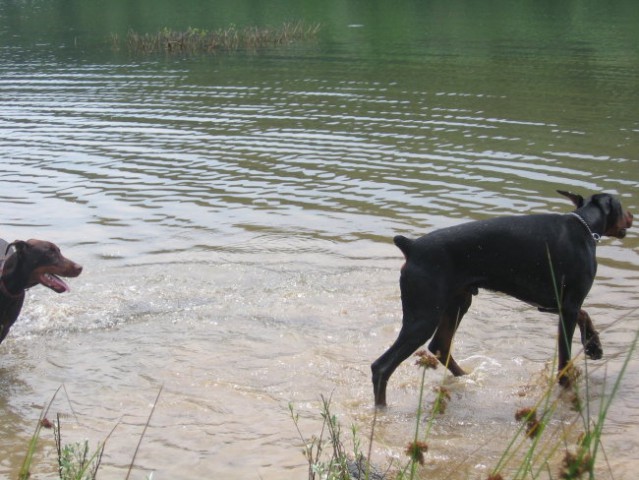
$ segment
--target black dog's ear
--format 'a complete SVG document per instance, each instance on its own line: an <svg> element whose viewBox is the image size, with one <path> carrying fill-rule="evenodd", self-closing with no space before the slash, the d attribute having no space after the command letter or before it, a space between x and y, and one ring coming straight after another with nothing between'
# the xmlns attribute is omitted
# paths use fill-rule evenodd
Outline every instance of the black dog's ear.
<svg viewBox="0 0 639 480"><path fill-rule="evenodd" d="M16 254L20 255L25 249L27 246L27 242L19 240L17 240L13 242L9 244L8 244L5 252L5 256L7 255L9 251L12 247L16 250Z"/></svg>
<svg viewBox="0 0 639 480"><path fill-rule="evenodd" d="M607 218L613 212L615 199L611 196L606 194L593 195L593 202L597 204Z"/></svg>
<svg viewBox="0 0 639 480"><path fill-rule="evenodd" d="M584 202L584 200L582 196L577 194L574 194L570 192L561 190L557 190L558 193L570 199L577 208L579 208L583 206Z"/></svg>

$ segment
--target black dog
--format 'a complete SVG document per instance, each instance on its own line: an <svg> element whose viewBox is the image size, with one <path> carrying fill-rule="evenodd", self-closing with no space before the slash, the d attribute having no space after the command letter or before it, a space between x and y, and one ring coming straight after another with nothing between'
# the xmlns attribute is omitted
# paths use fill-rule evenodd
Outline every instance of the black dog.
<svg viewBox="0 0 639 480"><path fill-rule="evenodd" d="M69 277L77 277L83 271L81 266L62 256L60 250L55 244L40 240L16 241L10 244L0 239L1 264L0 291L0 344L8 334L10 328L18 318L24 301L25 290L39 283L59 293L69 290L68 285L58 276ZM9 255L9 250L13 247L15 253Z"/></svg>
<svg viewBox="0 0 639 480"><path fill-rule="evenodd" d="M433 336L428 348L456 377L465 373L450 355L450 345L456 330L479 288L502 292L535 306L540 311L559 313L558 367L560 383L568 384L568 377L563 375L571 356L571 344L575 326L579 324L582 341L590 358L601 359L602 352L597 333L587 313L580 308L593 283L597 266L595 252L596 243L602 235L624 238L633 218L630 212L624 212L619 201L609 194L596 194L585 200L579 195L558 191L573 201L577 209L570 214L540 214L524 216L510 216L468 223L435 231L415 240L396 235L394 242L404 254L406 261L401 270L400 284L403 314L402 328L394 344L371 365L376 406L386 405L387 382L397 366Z"/></svg>

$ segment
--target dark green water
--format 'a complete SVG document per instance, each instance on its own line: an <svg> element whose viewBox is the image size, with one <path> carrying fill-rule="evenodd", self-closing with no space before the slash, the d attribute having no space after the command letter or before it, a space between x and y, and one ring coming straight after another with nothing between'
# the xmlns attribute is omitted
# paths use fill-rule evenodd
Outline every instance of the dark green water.
<svg viewBox="0 0 639 480"><path fill-rule="evenodd" d="M445 225L498 215L570 210L554 190L617 193L630 211L638 212L639 158L639 8L634 2L310 1L58 1L0 2L0 238L49 238L86 269L69 294L58 296L34 287L20 320L0 348L0 476L14 479L40 411L63 382L71 401L57 399L52 410L70 416L70 435L100 441L120 421L105 454L105 477L121 478L160 384L165 388L137 466L140 479L154 470L154 478L304 478L306 468L287 406L292 401L308 421L309 437L318 425L318 395L334 392L335 412L367 433L372 418L369 364L394 340L400 317L397 277L402 258L389 240L397 233L415 236ZM450 381L454 399L434 432L424 478L483 478L496 463L515 430L513 411L534 401L543 370L553 357L555 320L501 296L480 294L458 334L456 358L472 373L468 381ZM636 328L639 237L632 230L624 241L607 240L599 246L600 273L586 305L602 333L606 357L588 369L594 386L588 399L596 407L619 371ZM113 47L112 36L171 29L276 26L296 19L321 26L316 39L284 46L194 55L141 54ZM633 391L639 379L633 358L604 436L608 462L598 460L598 478L634 479L638 405ZM391 407L378 421L373 460L382 465L401 454L414 428L418 376L409 365L392 377ZM42 459L38 471L53 478L55 462ZM50 434L43 439L45 455L54 449ZM570 412L559 412L556 422L571 422Z"/></svg>

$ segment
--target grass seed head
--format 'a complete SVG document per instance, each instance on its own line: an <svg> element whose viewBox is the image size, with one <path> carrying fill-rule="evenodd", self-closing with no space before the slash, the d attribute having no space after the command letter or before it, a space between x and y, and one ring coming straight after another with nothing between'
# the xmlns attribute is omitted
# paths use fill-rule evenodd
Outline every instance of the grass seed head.
<svg viewBox="0 0 639 480"><path fill-rule="evenodd" d="M424 458L424 454L428 449L428 444L424 442L418 441L413 442L409 443L405 451L405 452L414 462L418 462L420 465L424 465L425 460Z"/></svg>
<svg viewBox="0 0 639 480"><path fill-rule="evenodd" d="M420 350L414 354L419 358L414 363L420 367L430 369L436 369L439 364L438 358L432 355L425 350Z"/></svg>
<svg viewBox="0 0 639 480"><path fill-rule="evenodd" d="M591 472L593 467L593 461L591 455L587 453L574 454L568 451L566 451L559 474L559 478L566 480L575 480L580 479L583 474L586 473Z"/></svg>
<svg viewBox="0 0 639 480"><path fill-rule="evenodd" d="M450 393L448 389L442 386L434 387L434 390L437 395L433 407L433 414L445 414L447 406L451 398Z"/></svg>
<svg viewBox="0 0 639 480"><path fill-rule="evenodd" d="M540 423L537 417L537 412L535 408L525 407L517 411L514 418L518 421L525 421L527 426L526 431L526 435L530 438L534 438L541 432Z"/></svg>

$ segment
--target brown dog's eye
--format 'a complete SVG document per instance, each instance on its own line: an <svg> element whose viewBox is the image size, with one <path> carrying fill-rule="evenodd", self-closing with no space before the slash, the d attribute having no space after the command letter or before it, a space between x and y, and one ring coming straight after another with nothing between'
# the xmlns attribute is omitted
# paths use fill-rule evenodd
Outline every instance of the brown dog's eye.
<svg viewBox="0 0 639 480"><path fill-rule="evenodd" d="M53 245L49 245L41 251L42 259L46 258L46 262L49 263L55 263L56 257L57 259L59 255L58 253L58 249Z"/></svg>

